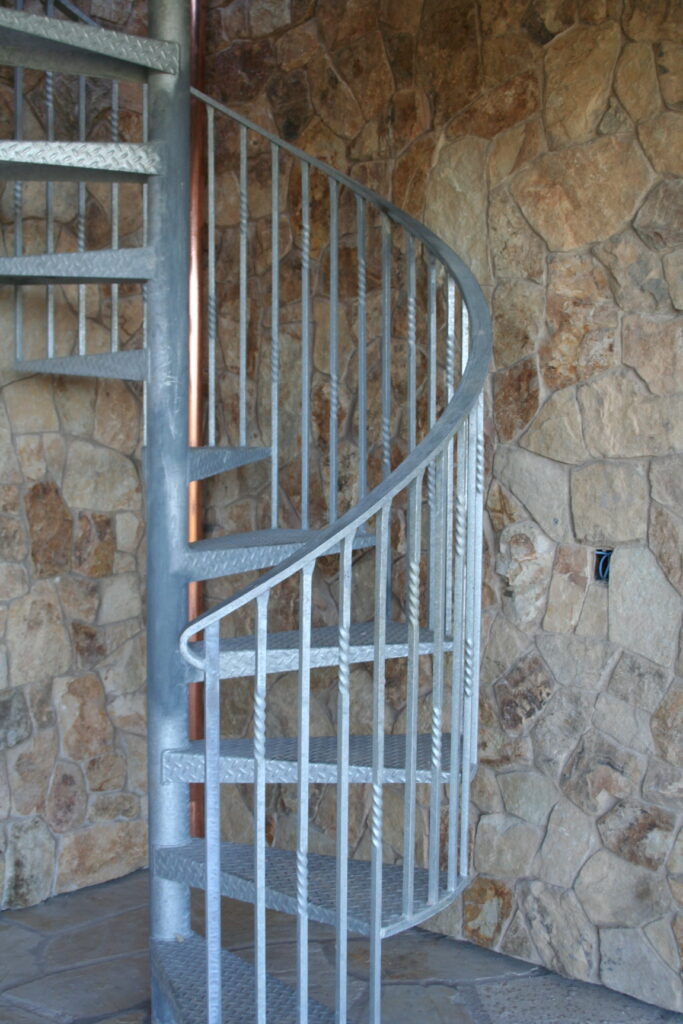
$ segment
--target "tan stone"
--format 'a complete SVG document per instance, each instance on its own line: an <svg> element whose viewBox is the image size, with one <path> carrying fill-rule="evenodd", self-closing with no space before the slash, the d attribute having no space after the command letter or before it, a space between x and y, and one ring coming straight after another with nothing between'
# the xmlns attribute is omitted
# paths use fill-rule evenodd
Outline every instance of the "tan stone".
<svg viewBox="0 0 683 1024"><path fill-rule="evenodd" d="M590 457L583 439L580 412L574 386L553 393L541 408L519 441L522 447L547 458L570 464L582 463Z"/></svg>
<svg viewBox="0 0 683 1024"><path fill-rule="evenodd" d="M9 421L4 405L0 404L0 477L5 484L21 480L21 472L13 444Z"/></svg>
<svg viewBox="0 0 683 1024"><path fill-rule="evenodd" d="M126 693L116 696L109 703L107 708L110 719L116 727L125 731L142 736L146 736L146 701L144 691L135 693Z"/></svg>
<svg viewBox="0 0 683 1024"><path fill-rule="evenodd" d="M59 431L59 423L52 395L51 381L45 377L33 376L9 383L4 389L4 396L10 420L15 433L27 433L45 431Z"/></svg>
<svg viewBox="0 0 683 1024"><path fill-rule="evenodd" d="M348 0L344 5L340 5L336 0L320 0L317 5L316 16L318 22L322 29L324 40L330 48L336 45L361 36L373 30L376 26L378 12L377 5L369 5L363 0Z"/></svg>
<svg viewBox="0 0 683 1024"><path fill-rule="evenodd" d="M17 564L8 564L4 563L0 565L0 601L11 601L27 593L28 589L28 580L25 568Z"/></svg>
<svg viewBox="0 0 683 1024"><path fill-rule="evenodd" d="M620 926L636 927L659 916L669 909L669 899L663 879L648 870L632 864L606 850L600 850L590 858L581 871L575 885L575 891L585 912L593 923L602 926Z"/></svg>
<svg viewBox="0 0 683 1024"><path fill-rule="evenodd" d="M659 804L670 805L675 811L680 805L680 801L683 797L683 770L673 766L666 762L652 758L643 785L643 797ZM683 896L683 887L681 891Z"/></svg>
<svg viewBox="0 0 683 1024"><path fill-rule="evenodd" d="M635 218L634 225L636 230L646 244L656 251L683 245L683 181L667 179L658 183L649 194Z"/></svg>
<svg viewBox="0 0 683 1024"><path fill-rule="evenodd" d="M670 850L675 820L674 815L653 805L645 805L637 801L627 800L619 803L614 808L598 819L597 826L605 846L613 852L631 863L654 870L661 867Z"/></svg>
<svg viewBox="0 0 683 1024"><path fill-rule="evenodd" d="M683 310L683 250L679 250L675 252L665 255L663 259L663 267L672 303L677 310Z"/></svg>
<svg viewBox="0 0 683 1024"><path fill-rule="evenodd" d="M69 756L77 760L83 760L94 757L112 745L113 729L105 710L105 694L101 683L95 675L89 674L75 679L65 678L56 680L54 688L54 701L57 712L64 749Z"/></svg>
<svg viewBox="0 0 683 1024"><path fill-rule="evenodd" d="M591 817L580 810L570 801L560 797L552 810L548 823L546 834L533 866L533 871L542 882L565 889L571 888L578 872L589 855L599 847L600 839Z"/></svg>
<svg viewBox="0 0 683 1024"><path fill-rule="evenodd" d="M610 272L610 281L615 299L623 311L631 313L643 312L648 313L659 312L668 313L670 309L667 285L662 272L662 266L658 257L648 249L630 227L619 236L595 247L594 253Z"/></svg>
<svg viewBox="0 0 683 1024"><path fill-rule="evenodd" d="M291 15L289 0L251 0L248 6L249 22L252 35L257 37L268 35L287 26L290 22Z"/></svg>
<svg viewBox="0 0 683 1024"><path fill-rule="evenodd" d="M519 172L512 184L512 191L524 214L552 250L566 251L604 239L624 229L635 213L652 180L652 173L634 139L624 136L607 136L585 144L541 157L531 166Z"/></svg>
<svg viewBox="0 0 683 1024"><path fill-rule="evenodd" d="M656 170L663 174L683 176L683 114L670 111L665 111L654 118L642 123L639 127L639 136L644 149Z"/></svg>
<svg viewBox="0 0 683 1024"><path fill-rule="evenodd" d="M499 553L496 563L496 572L507 580L503 603L504 614L518 627L525 630L539 623L545 608L546 594L551 574L554 554L554 545L536 525L529 521L523 521L505 528L501 534L499 545Z"/></svg>
<svg viewBox="0 0 683 1024"><path fill-rule="evenodd" d="M538 881L525 881L519 886L518 895L520 906L525 916L530 935L544 965L550 969L580 980L588 980L592 978L598 962L598 949L596 933L571 890L565 891Z"/></svg>
<svg viewBox="0 0 683 1024"><path fill-rule="evenodd" d="M490 139L521 121L526 120L539 110L540 94L537 77L534 73L528 72L509 80L491 92L475 100L465 111L454 118L447 126L446 138L457 138L464 135L474 135Z"/></svg>
<svg viewBox="0 0 683 1024"><path fill-rule="evenodd" d="M431 228L462 257L481 283L490 280L486 246L486 144L484 140L472 137L466 137L443 147L429 179L426 195L424 220Z"/></svg>
<svg viewBox="0 0 683 1024"><path fill-rule="evenodd" d="M680 970L671 970L655 951L638 928L615 928L611 927L600 931L600 948L601 952L600 979L604 985L658 1006L677 1011L683 1009L683 998L681 994Z"/></svg>
<svg viewBox="0 0 683 1024"><path fill-rule="evenodd" d="M615 90L621 102L633 120L638 122L654 115L661 109L661 103L652 48L644 42L626 43L618 62L615 75Z"/></svg>
<svg viewBox="0 0 683 1024"><path fill-rule="evenodd" d="M626 133L632 131L632 122L618 100L612 97L609 102L607 110L601 119L598 126L598 133L602 135Z"/></svg>
<svg viewBox="0 0 683 1024"><path fill-rule="evenodd" d="M609 630L610 640L661 665L671 665L676 655L681 612L681 598L667 580L654 556L647 549L618 547L612 556L610 575Z"/></svg>
<svg viewBox="0 0 683 1024"><path fill-rule="evenodd" d="M648 536L648 542L651 549L669 581L683 595L683 520L668 509L653 502L651 509Z"/></svg>
<svg viewBox="0 0 683 1024"><path fill-rule="evenodd" d="M486 502L486 510L490 518L493 529L498 532L512 523L526 518L526 512L519 502L496 480L492 480Z"/></svg>
<svg viewBox="0 0 683 1024"><path fill-rule="evenodd" d="M569 512L569 481L567 468L552 460L512 446L499 446L495 453L493 471L496 478L518 499L548 536L559 542L574 541Z"/></svg>
<svg viewBox="0 0 683 1024"><path fill-rule="evenodd" d="M480 701L479 728L479 754L481 763L493 768L497 768L532 764L532 748L528 738L523 736L512 737L501 728L494 700L487 691L483 689Z"/></svg>
<svg viewBox="0 0 683 1024"><path fill-rule="evenodd" d="M551 141L557 146L589 139L594 133L606 107L611 85L612 74L621 45L621 35L618 25L610 22L597 27L578 27L560 36L547 46L545 57L545 123Z"/></svg>
<svg viewBox="0 0 683 1024"><path fill-rule="evenodd" d="M523 652L527 645L527 640L523 633L516 629L504 615L499 614L495 617L483 652L481 672L482 682L489 683L494 681L504 674Z"/></svg>
<svg viewBox="0 0 683 1024"><path fill-rule="evenodd" d="M534 69L538 62L538 45L524 34L513 32L484 39L482 49L484 78L483 83L485 87L491 88L523 72Z"/></svg>
<svg viewBox="0 0 683 1024"><path fill-rule="evenodd" d="M599 694L596 704L593 720L595 727L622 745L642 753L649 754L654 753L648 713L630 702L619 698L610 692Z"/></svg>
<svg viewBox="0 0 683 1024"><path fill-rule="evenodd" d="M477 43L476 13L474 9L455 0L424 0L422 16L417 45L417 84L431 97L437 124L442 124L466 106L474 97L479 84L480 73Z"/></svg>
<svg viewBox="0 0 683 1024"><path fill-rule="evenodd" d="M645 539L647 530L649 495L646 464L633 461L620 463L609 460L590 464L573 470L571 476L571 490L572 512L577 539L586 543L613 545L620 542Z"/></svg>
<svg viewBox="0 0 683 1024"><path fill-rule="evenodd" d="M81 825L85 818L87 799L83 774L79 766L73 763L59 760L56 764L47 800L46 813L46 820L54 832L61 833L69 832Z"/></svg>
<svg viewBox="0 0 683 1024"><path fill-rule="evenodd" d="M106 793L96 797L91 802L88 816L91 821L121 819L132 819L138 817L140 812L140 799L136 795L128 793Z"/></svg>
<svg viewBox="0 0 683 1024"><path fill-rule="evenodd" d="M427 96L420 90L405 89L395 92L392 97L389 116L394 144L401 149L413 141L420 135L429 130L431 126L431 112Z"/></svg>
<svg viewBox="0 0 683 1024"><path fill-rule="evenodd" d="M315 21L310 20L290 30L278 39L276 45L278 66L287 72L300 67L304 67L320 47L320 42Z"/></svg>
<svg viewBox="0 0 683 1024"><path fill-rule="evenodd" d="M667 454L683 448L683 402L680 395L662 397L649 395L645 386L629 371L611 375L605 375L580 388L578 394L583 420L583 434L590 452L597 457L632 457Z"/></svg>
<svg viewBox="0 0 683 1024"><path fill-rule="evenodd" d="M495 693L499 708L500 721L506 730L513 733L524 731L535 721L551 698L555 688L554 681L548 672L547 668L536 653L532 652L523 656L494 687Z"/></svg>
<svg viewBox="0 0 683 1024"><path fill-rule="evenodd" d="M5 903L8 908L14 908L30 906L41 902L51 895L55 850L55 841L47 826L40 818L34 817L9 823L7 838L7 870L5 882Z"/></svg>
<svg viewBox="0 0 683 1024"><path fill-rule="evenodd" d="M127 789L142 794L147 793L148 783L147 760L147 736L138 736L131 733L124 733L122 737L126 755L127 779Z"/></svg>
<svg viewBox="0 0 683 1024"><path fill-rule="evenodd" d="M501 283L494 292L493 305L493 340L495 364L498 369L512 364L535 350L536 343L545 331L545 295L542 287L528 280L516 280Z"/></svg>
<svg viewBox="0 0 683 1024"><path fill-rule="evenodd" d="M489 237L492 256L497 279L510 279L527 278L540 283L544 281L545 261L545 246L541 239L530 227L528 222L522 215L514 200L506 190L501 189L493 192L489 200Z"/></svg>
<svg viewBox="0 0 683 1024"><path fill-rule="evenodd" d="M14 814L23 816L44 813L46 798L58 752L58 738L55 730L49 729L34 733L30 740L8 750L7 761L10 789L12 796L12 806Z"/></svg>
<svg viewBox="0 0 683 1024"><path fill-rule="evenodd" d="M681 23L680 14L676 0L630 0L626 0L624 14L624 30L630 38L652 42L666 41L683 42L683 27Z"/></svg>
<svg viewBox="0 0 683 1024"><path fill-rule="evenodd" d="M659 321L639 316L629 316L624 319L623 334L623 361L634 367L653 393L662 395L681 391L681 375L683 371L683 316L675 320Z"/></svg>
<svg viewBox="0 0 683 1024"><path fill-rule="evenodd" d="M50 672L56 674L66 670L71 660L71 646L65 629L55 591L51 584L42 582L34 584L30 593L14 602L10 609L8 623L8 645L12 675L16 682L26 683L44 677L47 665Z"/></svg>
<svg viewBox="0 0 683 1024"><path fill-rule="evenodd" d="M498 813L503 811L503 804L495 772L486 766L479 765L471 785L470 798L481 813Z"/></svg>
<svg viewBox="0 0 683 1024"><path fill-rule="evenodd" d="M670 682L670 675L652 662L629 652L624 652L617 663L609 680L609 692L632 704L649 712L654 712Z"/></svg>
<svg viewBox="0 0 683 1024"><path fill-rule="evenodd" d="M111 519L107 516L95 513L91 516L79 512L74 542L74 569L88 576L99 577L111 575L113 569L115 544Z"/></svg>
<svg viewBox="0 0 683 1024"><path fill-rule="evenodd" d="M349 139L355 137L363 126L364 120L361 109L353 93L326 55L320 54L309 63L308 70L312 99L315 110L323 122L340 137Z"/></svg>
<svg viewBox="0 0 683 1024"><path fill-rule="evenodd" d="M481 877L476 879L468 886L463 895L463 933L468 940L477 944L489 947L495 946L501 933L511 914L513 906L513 894L510 888L501 881Z"/></svg>
<svg viewBox="0 0 683 1024"><path fill-rule="evenodd" d="M381 32L377 31L368 34L344 47L334 51L333 58L336 67L349 85L355 95L364 118L368 120L375 116L389 105L393 91L393 78L384 48Z"/></svg>
<svg viewBox="0 0 683 1024"><path fill-rule="evenodd" d="M561 773L560 784L566 796L587 813L604 813L611 808L618 799L630 796L636 792L645 771L646 759L621 747L610 738L591 728L579 741Z"/></svg>
<svg viewBox="0 0 683 1024"><path fill-rule="evenodd" d="M558 683L573 690L578 688L596 692L603 688L608 669L611 665L615 652L613 647L606 643L577 637L540 634L536 639L537 646L544 660Z"/></svg>
<svg viewBox="0 0 683 1024"><path fill-rule="evenodd" d="M532 942L522 914L518 909L514 914L500 944L500 951L510 956L532 963L540 964L541 960Z"/></svg>
<svg viewBox="0 0 683 1024"><path fill-rule="evenodd" d="M99 382L95 412L94 439L100 443L131 455L135 450L139 437L140 406L137 398L124 381L108 380Z"/></svg>
<svg viewBox="0 0 683 1024"><path fill-rule="evenodd" d="M99 595L97 584L87 579L82 579L72 575L61 577L58 583L58 589L62 607L67 618L91 622L95 619L99 605Z"/></svg>
<svg viewBox="0 0 683 1024"><path fill-rule="evenodd" d="M683 46L664 41L658 44L655 49L656 64L660 87L664 101L668 106L678 109L683 108Z"/></svg>
<svg viewBox="0 0 683 1024"><path fill-rule="evenodd" d="M671 688L659 706L652 719L652 734L659 754L672 764L678 767L683 767L683 685L678 681Z"/></svg>
<svg viewBox="0 0 683 1024"><path fill-rule="evenodd" d="M96 884L127 874L145 865L147 861L147 838L145 821L138 820L134 822L116 822L99 824L71 835L65 836L58 861L56 887L57 892L71 891L84 886Z"/></svg>
<svg viewBox="0 0 683 1024"><path fill-rule="evenodd" d="M146 677L146 650L144 633L137 633L121 647L114 650L112 656L99 666L99 673L108 696L137 692L145 685Z"/></svg>
<svg viewBox="0 0 683 1024"><path fill-rule="evenodd" d="M530 865L540 842L541 834L538 829L511 816L504 814L482 815L477 826L474 850L474 866L477 871L497 877L506 877L517 878L528 874Z"/></svg>
<svg viewBox="0 0 683 1024"><path fill-rule="evenodd" d="M556 572L552 575L548 596L546 612L543 621L543 629L548 632L567 633L573 632L577 625L582 608L587 585L586 579L580 580L571 575L567 575Z"/></svg>
<svg viewBox="0 0 683 1024"><path fill-rule="evenodd" d="M141 506L141 491L138 476L132 461L119 453L75 439L69 446L62 493L69 506L97 511L122 510L138 510Z"/></svg>
<svg viewBox="0 0 683 1024"><path fill-rule="evenodd" d="M514 365L496 372L493 377L493 399L494 417L499 438L502 442L511 441L527 426L534 416L539 406L539 388L535 357L527 357Z"/></svg>
<svg viewBox="0 0 683 1024"><path fill-rule="evenodd" d="M134 573L129 573L122 575L118 575L101 584L101 601L98 619L99 623L104 624L123 620L139 616L142 608L139 577Z"/></svg>
<svg viewBox="0 0 683 1024"><path fill-rule="evenodd" d="M27 551L26 536L20 520L9 516L0 516L0 557L3 561L20 562L26 557Z"/></svg>
<svg viewBox="0 0 683 1024"><path fill-rule="evenodd" d="M509 175L522 167L547 150L541 119L533 119L496 136L492 141L489 153L489 179L493 189Z"/></svg>
<svg viewBox="0 0 683 1024"><path fill-rule="evenodd" d="M681 961L679 947L673 932L671 919L667 916L646 926L644 930L649 941L664 962L675 971L680 971ZM676 919L674 917L674 928Z"/></svg>
<svg viewBox="0 0 683 1024"><path fill-rule="evenodd" d="M553 783L537 771L516 771L502 774L498 779L506 812L522 819L532 824L543 828L553 807L559 798L559 794Z"/></svg>
<svg viewBox="0 0 683 1024"><path fill-rule="evenodd" d="M56 485L51 482L37 483L26 493L24 501L31 543L31 555L35 571L38 576L52 576L69 569L71 564L72 522L71 516Z"/></svg>
<svg viewBox="0 0 683 1024"><path fill-rule="evenodd" d="M97 755L89 760L86 765L86 773L90 790L96 792L122 789L126 779L126 759L119 753L108 752Z"/></svg>

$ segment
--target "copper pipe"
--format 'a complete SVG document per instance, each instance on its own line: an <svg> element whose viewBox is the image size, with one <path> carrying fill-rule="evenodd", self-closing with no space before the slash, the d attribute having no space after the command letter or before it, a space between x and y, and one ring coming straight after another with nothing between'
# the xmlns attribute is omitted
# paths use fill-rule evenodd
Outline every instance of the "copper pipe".
<svg viewBox="0 0 683 1024"><path fill-rule="evenodd" d="M204 400L203 367L203 281L202 234L204 222L205 116L203 104L192 99L190 149L190 245L189 278L189 359L188 404L188 441L191 448L204 444L203 412ZM204 54L205 24L202 0L191 0L191 80L194 87L204 90L205 66ZM203 534L203 497L201 481L191 481L188 490L188 537L191 542L200 539ZM188 732L190 740L202 739L204 735L204 710L202 685L196 682L188 687ZM204 805L202 784L190 784L190 834L196 838L204 835ZM197 581L188 585L188 612L190 620L203 612L204 602L203 584Z"/></svg>

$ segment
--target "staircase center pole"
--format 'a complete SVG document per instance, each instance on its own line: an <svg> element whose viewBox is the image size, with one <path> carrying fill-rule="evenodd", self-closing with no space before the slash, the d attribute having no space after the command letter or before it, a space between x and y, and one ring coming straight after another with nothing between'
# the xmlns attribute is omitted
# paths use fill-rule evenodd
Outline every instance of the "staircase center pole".
<svg viewBox="0 0 683 1024"><path fill-rule="evenodd" d="M186 786L177 783L161 785L161 754L164 749L184 746L187 740L187 700L178 651L178 637L187 620L187 588L181 567L188 534L187 490L188 270L189 234L188 197L189 163L189 5L186 0L150 0L150 35L180 45L180 70L178 76L151 74L149 81L150 138L162 153L162 173L149 183L149 238L158 259L157 273L148 290L148 426L146 475L148 550L148 702L151 894L151 940L170 940L189 934L189 892L182 884L157 878L154 869L154 851L160 846L180 845L188 839L188 807ZM154 1019L165 1024L168 1014L158 1009Z"/></svg>

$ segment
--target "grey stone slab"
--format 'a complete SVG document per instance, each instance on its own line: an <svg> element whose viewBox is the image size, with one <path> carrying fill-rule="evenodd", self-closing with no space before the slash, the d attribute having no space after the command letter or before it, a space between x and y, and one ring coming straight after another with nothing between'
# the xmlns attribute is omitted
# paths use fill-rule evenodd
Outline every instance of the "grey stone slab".
<svg viewBox="0 0 683 1024"><path fill-rule="evenodd" d="M147 953L110 960L96 964L55 973L8 990L4 996L9 1006L13 1000L19 1009L28 1010L47 1015L52 1014L57 1022L91 1018L96 1020L143 1006L149 996L149 980L148 957Z"/></svg>
<svg viewBox="0 0 683 1024"><path fill-rule="evenodd" d="M100 1021L94 1022L94 1024L150 1024L151 1020L151 1012L149 1008L147 1009L140 1009L131 1011L121 1014L117 1014L113 1017L102 1018Z"/></svg>
<svg viewBox="0 0 683 1024"><path fill-rule="evenodd" d="M495 1024L558 1024L680 1024L683 1019L682 1015L657 1008L599 986L573 981L554 975L548 974L542 977L503 980L476 985L476 993L481 1004Z"/></svg>
<svg viewBox="0 0 683 1024"><path fill-rule="evenodd" d="M45 943L43 937L12 922L4 921L0 919L0 991L17 984L41 976L41 965L39 958L40 947Z"/></svg>
<svg viewBox="0 0 683 1024"><path fill-rule="evenodd" d="M112 957L147 951L149 934L149 916L147 907L139 907L107 919L105 926L100 920L79 928L69 930L67 934L58 934L49 940L44 952L45 970L49 973L61 968L73 967Z"/></svg>
<svg viewBox="0 0 683 1024"><path fill-rule="evenodd" d="M48 1017L31 1012L22 1010L12 1005L7 1004L3 999L0 999L0 1024L45 1024L50 1020L54 1021L54 1017Z"/></svg>
<svg viewBox="0 0 683 1024"><path fill-rule="evenodd" d="M148 871L140 871L116 880L52 898L33 907L3 912L3 920L14 921L25 927L48 933L92 923L94 920L147 904L148 900Z"/></svg>
<svg viewBox="0 0 683 1024"><path fill-rule="evenodd" d="M414 985L397 984L382 986L382 1024L415 1024L421 1020L425 1024L489 1024L488 1018L484 1019L480 1016L473 1016L468 1009L462 1004L452 988L439 985ZM365 995L351 1006L351 1015L353 1020L364 1021L368 1017L368 999Z"/></svg>
<svg viewBox="0 0 683 1024"><path fill-rule="evenodd" d="M472 945L415 929L391 938L383 943L383 975L386 980L433 982L444 982L448 984L470 983L490 979L520 977L538 974L541 970L536 966ZM369 958L369 945L367 940L351 940L349 952L350 971L356 976L367 977Z"/></svg>

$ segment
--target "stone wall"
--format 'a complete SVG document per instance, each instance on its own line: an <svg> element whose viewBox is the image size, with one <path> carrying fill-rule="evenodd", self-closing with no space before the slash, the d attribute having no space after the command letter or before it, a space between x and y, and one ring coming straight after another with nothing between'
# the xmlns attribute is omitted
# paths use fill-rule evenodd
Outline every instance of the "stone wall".
<svg viewBox="0 0 683 1024"><path fill-rule="evenodd" d="M144 533L140 460L140 389L120 382L22 376L13 372L13 290L4 286L0 290L1 339L0 436L0 907L28 906L51 895L122 875L146 864L146 797L144 625ZM24 239L27 253L45 251L45 185L36 183L25 187ZM56 250L73 251L77 244L77 198L75 186L55 186ZM112 296L105 288L87 287L86 332L90 351L108 343ZM87 244L96 248L110 244L109 187L99 185L87 189ZM73 344L77 327L77 296L74 288L54 288L56 346ZM46 289L27 289L25 308L27 353L45 340ZM121 347L136 347L140 342L141 309L139 293L120 289ZM44 129L44 80L35 72L25 79L27 136L37 138ZM0 188L1 255L13 253L13 188L3 182ZM13 94L9 78L0 80L0 121L3 133L12 131ZM68 84L57 82L57 130L74 114ZM122 196L121 244L136 244L130 196ZM121 123L124 133L140 120L140 106L122 91ZM93 15L111 14L114 5L93 3Z"/></svg>
<svg viewBox="0 0 683 1024"><path fill-rule="evenodd" d="M478 0L288 0L232 0L209 12L209 92L386 195L435 228L470 263L492 302L495 356L489 397L485 609L480 766L473 793L473 879L461 901L432 924L441 930L674 1009L683 1009L680 969L683 944L683 681L679 638L682 608L683 328L681 283L683 202L683 15L678 4L664 0ZM321 850L333 824L325 794L314 809L313 835ZM285 843L292 806L285 800L271 812L272 835ZM594 579L595 550L614 549L609 586ZM238 799L230 808L238 832L249 837L249 808ZM354 820L362 834L365 810L359 791ZM248 728L248 709L232 708L240 724ZM329 709L322 707L317 726L327 731Z"/></svg>

